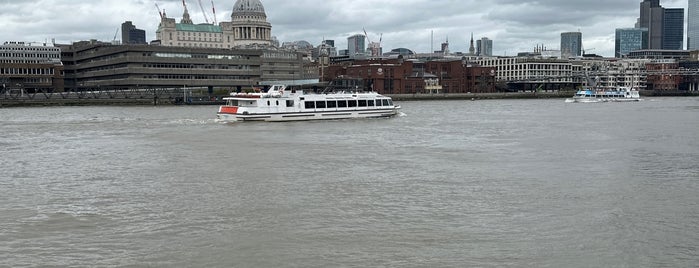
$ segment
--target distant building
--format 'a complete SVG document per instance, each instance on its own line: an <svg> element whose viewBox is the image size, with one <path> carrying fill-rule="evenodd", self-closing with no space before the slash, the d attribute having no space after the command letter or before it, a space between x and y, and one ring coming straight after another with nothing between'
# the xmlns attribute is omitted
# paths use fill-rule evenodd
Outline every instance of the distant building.
<svg viewBox="0 0 699 268"><path fill-rule="evenodd" d="M688 18L687 41L687 50L699 50L699 1L694 1L690 0L688 5L687 20Z"/></svg>
<svg viewBox="0 0 699 268"><path fill-rule="evenodd" d="M0 86L0 90L4 93L8 93L8 90L24 90L27 92L48 92L55 91L62 92L64 89L64 67L61 62L61 50L53 45L32 45L31 43L17 42L5 42L0 48Z"/></svg>
<svg viewBox="0 0 699 268"><path fill-rule="evenodd" d="M663 27L663 45L662 49L669 50L682 50L684 47L684 8L668 8L664 10Z"/></svg>
<svg viewBox="0 0 699 268"><path fill-rule="evenodd" d="M484 37L479 40L477 40L476 45L476 55L479 56L493 56L493 41L486 37Z"/></svg>
<svg viewBox="0 0 699 268"><path fill-rule="evenodd" d="M561 57L564 58L577 57L582 56L582 32L565 32L561 34L561 43L560 47L561 51Z"/></svg>
<svg viewBox="0 0 699 268"><path fill-rule="evenodd" d="M541 90L549 90L574 89L581 85L581 80L574 78L574 74L581 72L581 66L573 64L568 60L535 58L529 57L498 57L496 58L484 58L476 60L475 63L485 67L494 67L496 71L495 74L498 81L508 82L514 90L538 90L538 87L545 83Z"/></svg>
<svg viewBox="0 0 699 268"><path fill-rule="evenodd" d="M122 39L122 44L147 44L146 39L146 34L144 30L138 29L133 25L131 21L127 21L122 23L121 27Z"/></svg>
<svg viewBox="0 0 699 268"><path fill-rule="evenodd" d="M648 29L648 49L662 49L663 27L664 8L660 4L660 0L644 0L640 5L640 16L636 28L644 28Z"/></svg>
<svg viewBox="0 0 699 268"><path fill-rule="evenodd" d="M234 6L230 22L221 22L217 25L205 23L198 24L194 24L190 17L187 7L185 6L183 17L179 24L174 18L168 18L164 11L161 17L161 22L156 33L157 37L163 46L193 47L206 48L223 48L246 47L268 47L273 45L273 39L271 33L271 24L267 21L267 17L263 6L260 0L237 0Z"/></svg>
<svg viewBox="0 0 699 268"><path fill-rule="evenodd" d="M354 58L359 55L363 56L366 52L366 41L365 43L366 38L364 35L358 34L348 37L348 54L350 58Z"/></svg>
<svg viewBox="0 0 699 268"><path fill-rule="evenodd" d="M626 57L630 52L638 50L647 49L648 47L648 29L644 28L623 28L619 29L616 29L615 40L615 57L618 58Z"/></svg>

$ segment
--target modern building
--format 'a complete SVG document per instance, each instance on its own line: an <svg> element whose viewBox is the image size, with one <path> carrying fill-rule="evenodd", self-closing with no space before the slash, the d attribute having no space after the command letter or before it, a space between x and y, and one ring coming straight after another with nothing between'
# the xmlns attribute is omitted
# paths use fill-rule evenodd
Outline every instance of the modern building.
<svg viewBox="0 0 699 268"><path fill-rule="evenodd" d="M688 8L687 17L688 21L687 38L687 50L699 50L699 1L694 0L690 0L688 4Z"/></svg>
<svg viewBox="0 0 699 268"><path fill-rule="evenodd" d="M621 58L626 57L630 52L638 50L648 49L648 29L644 28L622 28L616 29L615 40L615 58Z"/></svg>
<svg viewBox="0 0 699 268"><path fill-rule="evenodd" d="M188 47L141 45L115 45L93 41L84 41L61 47L66 73L66 88L73 90L92 89L172 88L191 87L200 87L226 89L255 86L262 81L295 80L303 78L302 55L299 53L277 50L201 48Z"/></svg>
<svg viewBox="0 0 699 268"><path fill-rule="evenodd" d="M664 12L663 25L663 45L662 49L669 50L682 50L684 47L684 8L666 8Z"/></svg>
<svg viewBox="0 0 699 268"><path fill-rule="evenodd" d="M61 52L59 48L52 45L43 44L35 45L31 43L17 42L5 42L0 48L0 84L2 93L5 94L12 90L18 90L28 92L50 92L54 91L61 92L64 90L64 67L61 62Z"/></svg>
<svg viewBox="0 0 699 268"><path fill-rule="evenodd" d="M541 90L559 90L564 89L573 90L581 85L582 80L574 75L581 73L581 65L574 64L567 60L538 58L534 57L495 57L491 58L482 58L474 62L484 67L494 67L497 81L508 82L513 90L539 90L538 86L542 86Z"/></svg>
<svg viewBox="0 0 699 268"><path fill-rule="evenodd" d="M354 58L357 56L361 56L365 55L366 51L366 41L365 43L366 38L364 35L359 34L348 37L348 54L350 58Z"/></svg>
<svg viewBox="0 0 699 268"><path fill-rule="evenodd" d="M644 28L648 29L648 45L650 49L662 49L663 27L664 8L660 4L660 0L644 0L640 5L640 16L636 28Z"/></svg>
<svg viewBox="0 0 699 268"><path fill-rule="evenodd" d="M237 0L234 6L230 22L221 22L217 25L206 23L194 24L185 5L183 17L179 24L174 18L168 18L164 11L161 15L161 21L156 34L161 46L195 47L204 48L227 48L260 47L268 47L273 45L273 39L271 33L271 24L267 21L267 17L263 6L260 0Z"/></svg>
<svg viewBox="0 0 699 268"><path fill-rule="evenodd" d="M122 44L147 44L146 39L146 34L144 30L136 28L131 21L127 21L122 23L121 27L122 39Z"/></svg>
<svg viewBox="0 0 699 268"><path fill-rule="evenodd" d="M476 55L479 56L493 56L493 41L486 37L484 37L479 40L476 41Z"/></svg>
<svg viewBox="0 0 699 268"><path fill-rule="evenodd" d="M560 45L561 53L561 57L564 58L577 57L582 56L582 32L565 32L561 34L561 47Z"/></svg>

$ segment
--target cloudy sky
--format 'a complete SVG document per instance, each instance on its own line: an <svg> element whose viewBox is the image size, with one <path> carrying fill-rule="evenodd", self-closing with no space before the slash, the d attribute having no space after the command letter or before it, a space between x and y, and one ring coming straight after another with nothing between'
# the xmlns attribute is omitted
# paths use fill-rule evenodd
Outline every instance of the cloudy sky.
<svg viewBox="0 0 699 268"><path fill-rule="evenodd" d="M274 35L282 42L305 40L317 46L323 38L336 40L336 47L346 48L348 36L361 33L365 28L371 41L378 41L381 34L384 51L404 46L417 52L429 52L431 47L431 32L434 37L434 49L438 50L439 44L448 38L451 51L468 52L470 33L476 38L487 37L494 40L494 55L512 55L522 51L532 51L537 44L542 44L551 49L557 49L560 45L560 32L580 30L583 34L583 45L588 52L609 56L614 56L614 28L633 27L639 13L639 0L396 0L262 0ZM138 28L146 30L148 40L154 39L159 20L156 2L170 17L181 18L183 11L182 0L0 0L0 24L2 28L0 41L45 42L54 39L59 43L92 39L111 41L123 21L131 20ZM229 20L234 0L214 0L217 21ZM197 0L186 0L194 23L204 23L204 17ZM687 7L687 0L660 0L664 7ZM211 0L201 0L207 13L211 18Z"/></svg>

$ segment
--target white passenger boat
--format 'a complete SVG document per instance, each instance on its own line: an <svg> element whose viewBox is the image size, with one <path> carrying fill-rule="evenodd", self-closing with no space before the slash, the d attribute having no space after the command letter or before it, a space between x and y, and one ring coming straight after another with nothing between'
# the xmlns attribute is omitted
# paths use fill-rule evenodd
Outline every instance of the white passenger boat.
<svg viewBox="0 0 699 268"><path fill-rule="evenodd" d="M401 107L394 104L391 98L379 94L375 92L354 92L340 91L325 93L308 93L298 89L293 89L284 85L274 85L265 93L232 93L230 97L224 98L226 104L218 108L217 119L221 122L254 121L295 121L341 119L360 118L388 117L396 115Z"/></svg>
<svg viewBox="0 0 699 268"><path fill-rule="evenodd" d="M643 101L640 97L639 91L624 87L622 87L612 90L591 90L593 89L579 90L573 98L569 98L564 102L571 103L586 103L609 102L632 102Z"/></svg>

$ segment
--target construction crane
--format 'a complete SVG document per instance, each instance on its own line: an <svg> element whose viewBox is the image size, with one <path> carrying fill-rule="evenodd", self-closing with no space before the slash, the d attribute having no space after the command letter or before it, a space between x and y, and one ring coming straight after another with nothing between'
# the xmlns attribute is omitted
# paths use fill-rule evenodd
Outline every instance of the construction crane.
<svg viewBox="0 0 699 268"><path fill-rule="evenodd" d="M112 42L116 42L117 35L119 31L119 29L118 27L114 35Z"/></svg>
<svg viewBox="0 0 699 268"><path fill-rule="evenodd" d="M161 19L161 21L164 17L163 13L157 3L156 1L155 4L155 5L158 11L159 15Z"/></svg>
<svg viewBox="0 0 699 268"><path fill-rule="evenodd" d="M217 23L216 14L214 2L215 1L211 0L212 9L213 13L213 22L215 26Z"/></svg>
<svg viewBox="0 0 699 268"><path fill-rule="evenodd" d="M209 21L208 17L204 8L201 0L198 0L199 5L203 15L207 24L209 24Z"/></svg>
<svg viewBox="0 0 699 268"><path fill-rule="evenodd" d="M374 42L371 42L371 41L365 29L363 27L363 30L369 44L369 50L370 48L372 55L370 56L375 57L379 57L381 56L380 53L382 37L382 33L380 36L380 39L378 43Z"/></svg>

